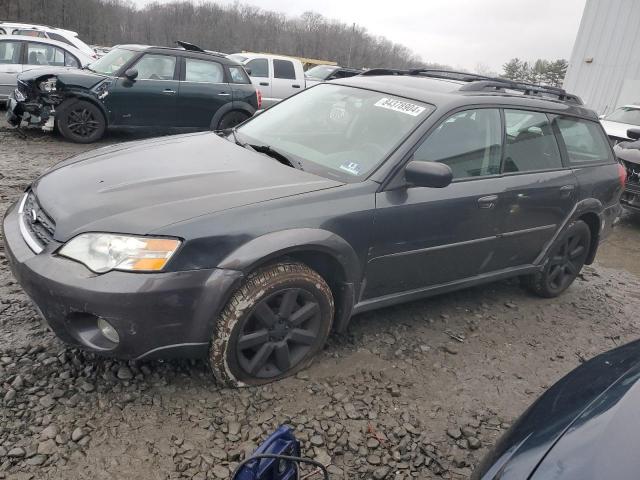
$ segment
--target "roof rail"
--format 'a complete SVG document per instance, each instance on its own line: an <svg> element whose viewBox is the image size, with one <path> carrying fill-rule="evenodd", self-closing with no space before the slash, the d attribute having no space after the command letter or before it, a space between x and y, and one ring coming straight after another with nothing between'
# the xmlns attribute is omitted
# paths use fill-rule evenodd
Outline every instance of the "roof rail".
<svg viewBox="0 0 640 480"><path fill-rule="evenodd" d="M460 87L459 91L472 92L479 92L487 90L499 91L512 90L523 92L524 95L539 96L544 95L557 97L561 101L582 105L582 101L578 96L568 93L563 89L558 87L538 85L501 78L491 77L472 73L437 69L423 68L411 69L407 70L395 69L375 68L362 73L361 76L394 75L407 75L424 76L432 78L455 80L469 82L469 83Z"/></svg>

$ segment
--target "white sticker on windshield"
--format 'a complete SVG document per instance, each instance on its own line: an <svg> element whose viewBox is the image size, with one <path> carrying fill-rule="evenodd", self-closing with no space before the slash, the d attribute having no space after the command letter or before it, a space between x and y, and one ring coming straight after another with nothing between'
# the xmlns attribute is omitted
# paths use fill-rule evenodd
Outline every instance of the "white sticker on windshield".
<svg viewBox="0 0 640 480"><path fill-rule="evenodd" d="M426 108L418 105L407 102L389 98L382 98L374 104L374 106L384 108L398 112L407 114L413 116L417 116L421 114Z"/></svg>
<svg viewBox="0 0 640 480"><path fill-rule="evenodd" d="M350 162L339 166L340 169L345 171L357 177L360 173L360 165L354 162Z"/></svg>

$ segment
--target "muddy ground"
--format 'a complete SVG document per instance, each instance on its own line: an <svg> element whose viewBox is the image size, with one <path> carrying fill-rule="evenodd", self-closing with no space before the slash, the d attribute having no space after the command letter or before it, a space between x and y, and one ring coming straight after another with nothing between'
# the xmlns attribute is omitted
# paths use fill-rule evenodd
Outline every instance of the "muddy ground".
<svg viewBox="0 0 640 480"><path fill-rule="evenodd" d="M640 222L625 217L593 266L587 268L566 294L555 300L541 300L522 291L515 282L501 282L355 317L347 335L332 338L325 350L310 369L293 378L261 388L227 390L217 387L202 361L182 361L125 363L97 358L66 347L41 325L30 303L12 277L0 244L0 478L41 479L104 479L227 478L237 462L279 424L290 423L296 428L306 454L331 465L332 478L406 479L411 478L465 478L504 429L546 388L587 358L638 337L640 302ZM17 200L25 186L51 165L72 154L96 147L70 144L60 138L31 130L24 139L0 125L0 212ZM119 142L140 136L119 134L109 137L101 143Z"/></svg>

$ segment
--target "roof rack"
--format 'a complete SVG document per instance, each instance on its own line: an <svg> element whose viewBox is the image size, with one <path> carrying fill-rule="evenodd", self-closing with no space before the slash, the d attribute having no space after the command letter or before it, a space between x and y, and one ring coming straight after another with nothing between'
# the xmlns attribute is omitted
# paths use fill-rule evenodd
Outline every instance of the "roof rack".
<svg viewBox="0 0 640 480"><path fill-rule="evenodd" d="M194 51L204 53L206 53L205 50L198 46L191 43L179 40L178 39L175 43L186 50L190 51Z"/></svg>
<svg viewBox="0 0 640 480"><path fill-rule="evenodd" d="M524 95L539 96L547 95L556 97L558 100L581 105L583 104L582 100L576 95L570 94L563 89L558 87L538 85L501 78L491 77L472 73L437 69L422 68L405 70L395 69L375 68L362 73L361 76L396 75L409 75L424 76L432 78L455 80L469 82L469 83L460 87L459 91L472 92L479 92L487 90L492 91L505 92L505 90L511 90L523 92Z"/></svg>

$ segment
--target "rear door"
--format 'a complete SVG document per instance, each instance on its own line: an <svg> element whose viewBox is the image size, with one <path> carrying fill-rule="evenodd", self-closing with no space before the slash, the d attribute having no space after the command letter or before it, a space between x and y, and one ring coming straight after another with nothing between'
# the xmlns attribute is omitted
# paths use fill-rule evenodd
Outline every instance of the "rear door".
<svg viewBox="0 0 640 480"><path fill-rule="evenodd" d="M177 126L177 101L179 89L177 57L173 55L146 53L139 58L131 68L138 70L138 75L133 81L123 77L118 78L105 100L105 104L112 113L115 125L136 126Z"/></svg>
<svg viewBox="0 0 640 480"><path fill-rule="evenodd" d="M213 117L219 108L233 99L232 90L226 80L223 65L214 60L184 57L180 60L183 62L180 85L178 107L180 126L190 127L209 128Z"/></svg>
<svg viewBox="0 0 640 480"><path fill-rule="evenodd" d="M272 81L271 77L272 69L269 59L264 57L257 57L248 61L245 65L246 68L250 73L251 80L257 90L261 92L263 101L263 105L265 108L274 104L277 103L272 96Z"/></svg>
<svg viewBox="0 0 640 480"><path fill-rule="evenodd" d="M18 74L22 72L23 68L22 61L22 50L23 42L11 40L2 40L0 43L0 100L4 100L13 92L16 87L16 79Z"/></svg>
<svg viewBox="0 0 640 480"><path fill-rule="evenodd" d="M542 112L508 109L504 109L506 131L503 166L504 177L508 184L508 189L504 196L506 207L504 234L500 243L502 253L500 257L504 267L508 267L534 263L569 215L577 201L577 179L570 167L566 165L549 116Z"/></svg>
<svg viewBox="0 0 640 480"><path fill-rule="evenodd" d="M273 69L273 75L272 96L278 101L287 98L301 90L303 87L302 82L304 82L303 76L298 77L297 74L294 62L290 60L282 59L272 59Z"/></svg>

